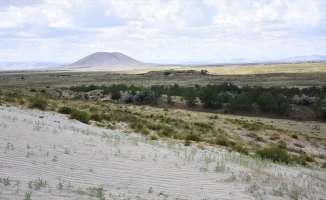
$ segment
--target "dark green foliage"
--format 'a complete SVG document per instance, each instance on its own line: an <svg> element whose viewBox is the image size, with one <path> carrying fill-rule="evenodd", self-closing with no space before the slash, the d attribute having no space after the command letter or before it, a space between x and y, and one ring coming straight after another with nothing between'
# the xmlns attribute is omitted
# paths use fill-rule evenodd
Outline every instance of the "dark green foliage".
<svg viewBox="0 0 326 200"><path fill-rule="evenodd" d="M70 116L70 119L75 119L82 122L87 124L89 122L89 118L88 113L84 111L74 110L73 111Z"/></svg>
<svg viewBox="0 0 326 200"><path fill-rule="evenodd" d="M155 94L152 90L148 88L145 88L143 89L133 97L133 103L136 104L148 104L152 102L153 102L154 98L155 98Z"/></svg>
<svg viewBox="0 0 326 200"><path fill-rule="evenodd" d="M100 89L100 87L93 84L92 84L88 86L82 85L84 86L73 86L68 89L75 92L87 92L95 90Z"/></svg>
<svg viewBox="0 0 326 200"><path fill-rule="evenodd" d="M64 107L60 107L58 110L59 113L66 114L71 114L73 111L73 109L69 107L65 106Z"/></svg>
<svg viewBox="0 0 326 200"><path fill-rule="evenodd" d="M112 94L111 99L116 100L121 99L121 96L120 91L116 91L112 92Z"/></svg>
<svg viewBox="0 0 326 200"><path fill-rule="evenodd" d="M249 92L245 92L247 93L244 93L237 95L231 104L233 104L234 108L238 110L242 110L249 111L253 108L252 107L253 100Z"/></svg>
<svg viewBox="0 0 326 200"><path fill-rule="evenodd" d="M326 121L326 107L322 109L321 114L321 118Z"/></svg>
<svg viewBox="0 0 326 200"><path fill-rule="evenodd" d="M38 97L33 97L29 99L30 103L28 106L30 108L36 108L41 110L45 110L47 106L47 102L42 98L37 96Z"/></svg>
<svg viewBox="0 0 326 200"><path fill-rule="evenodd" d="M30 89L30 92L36 92L36 90L34 89Z"/></svg>
<svg viewBox="0 0 326 200"><path fill-rule="evenodd" d="M290 104L288 100L280 95L278 94L271 97L271 98L273 102L273 104L271 108L273 109L271 110L279 114L289 114L291 110L292 109Z"/></svg>
<svg viewBox="0 0 326 200"><path fill-rule="evenodd" d="M140 88L133 86L135 85L128 86L124 84L114 84L110 86L102 86L101 89L103 89L103 94L107 94L111 93L124 91L128 91L132 92L140 90Z"/></svg>
<svg viewBox="0 0 326 200"><path fill-rule="evenodd" d="M222 100L219 95L218 95L214 89L214 88L209 85L209 86L202 88L201 92L199 93L199 97L202 104L203 104L204 108L209 108L218 109L222 107L223 106L222 101Z"/></svg>
<svg viewBox="0 0 326 200"><path fill-rule="evenodd" d="M274 146L266 147L265 147L256 151L256 154L260 155L262 159L263 158L270 159L275 162L283 162L288 164L290 161L290 156L287 152L287 151L278 147L273 145Z"/></svg>
<svg viewBox="0 0 326 200"><path fill-rule="evenodd" d="M196 106L197 102L197 95L195 91L190 91L186 92L183 96L183 97L185 100L188 107L192 107Z"/></svg>

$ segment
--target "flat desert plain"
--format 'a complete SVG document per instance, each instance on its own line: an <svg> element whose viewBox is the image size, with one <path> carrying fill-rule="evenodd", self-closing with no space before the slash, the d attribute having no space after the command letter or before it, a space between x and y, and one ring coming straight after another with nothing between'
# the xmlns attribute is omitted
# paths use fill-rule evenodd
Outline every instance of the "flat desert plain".
<svg viewBox="0 0 326 200"><path fill-rule="evenodd" d="M65 115L49 111L42 111L0 106L0 199L166 199L326 199L326 172L318 168L310 168L294 165L275 164L268 160L262 160L254 156L248 156L207 146L186 145L175 143L170 143L163 141L149 140L135 133L126 133L120 130L110 130L86 124L70 119Z"/></svg>

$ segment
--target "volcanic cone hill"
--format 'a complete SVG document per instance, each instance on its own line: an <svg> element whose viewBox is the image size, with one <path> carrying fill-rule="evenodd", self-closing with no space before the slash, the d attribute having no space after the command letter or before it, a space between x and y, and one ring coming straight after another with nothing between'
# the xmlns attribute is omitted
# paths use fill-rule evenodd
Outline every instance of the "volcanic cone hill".
<svg viewBox="0 0 326 200"><path fill-rule="evenodd" d="M68 69L94 69L113 68L142 66L147 64L138 61L132 58L121 53L115 52L111 53L107 52L97 52L83 58L71 64L66 66L62 66L63 68Z"/></svg>

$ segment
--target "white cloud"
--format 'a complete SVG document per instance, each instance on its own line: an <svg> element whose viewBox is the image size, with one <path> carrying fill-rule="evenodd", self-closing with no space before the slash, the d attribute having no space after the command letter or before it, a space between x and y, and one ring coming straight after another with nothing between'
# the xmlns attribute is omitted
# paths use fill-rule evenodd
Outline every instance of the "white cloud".
<svg viewBox="0 0 326 200"><path fill-rule="evenodd" d="M159 59L182 60L196 59L201 60L222 60L226 58L246 57L251 58L267 58L300 55L308 53L315 54L326 54L326 2L321 0L302 1L288 0L255 1L205 0L193 0L185 1L181 0L121 1L111 1L99 0L95 1L81 0L46 0L31 4L24 3L21 7L17 2L13 5L4 6L0 11L0 60L28 60L46 59L52 61L58 60L72 62L88 54L98 51L119 51L143 61ZM34 52L33 56L23 52Z"/></svg>

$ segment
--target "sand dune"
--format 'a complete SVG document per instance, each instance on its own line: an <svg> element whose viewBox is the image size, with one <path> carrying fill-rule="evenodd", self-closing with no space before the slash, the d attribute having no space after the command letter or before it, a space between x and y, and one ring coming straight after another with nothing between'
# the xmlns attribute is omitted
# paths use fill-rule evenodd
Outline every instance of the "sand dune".
<svg viewBox="0 0 326 200"><path fill-rule="evenodd" d="M155 141L147 140L135 133L127 133L117 130L111 130L84 124L74 120L69 120L67 116L51 112L45 112L34 110L24 110L16 108L0 106L0 199L23 199L30 194L32 199L156 199L254 199L260 197L267 199L289 199L297 196L306 199L320 199L325 198L325 171L280 165L210 147L205 148L193 146L186 147L182 144L174 144L161 141Z"/></svg>

